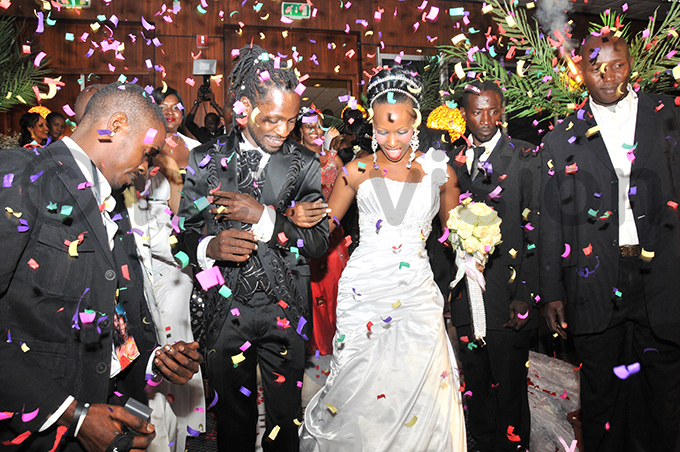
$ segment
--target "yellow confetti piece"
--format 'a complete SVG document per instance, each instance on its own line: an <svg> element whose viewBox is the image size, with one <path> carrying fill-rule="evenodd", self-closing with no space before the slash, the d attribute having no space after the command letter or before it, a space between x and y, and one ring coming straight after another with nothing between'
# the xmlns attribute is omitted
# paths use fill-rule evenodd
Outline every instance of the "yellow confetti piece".
<svg viewBox="0 0 680 452"><path fill-rule="evenodd" d="M513 283L515 279L517 274L516 270L512 267L509 268L513 271L512 272L511 276L508 282L509 284Z"/></svg>
<svg viewBox="0 0 680 452"><path fill-rule="evenodd" d="M529 360L525 363L525 367L528 368L530 367L530 360Z"/></svg>
<svg viewBox="0 0 680 452"><path fill-rule="evenodd" d="M402 305L402 304L399 300L397 301L393 303L392 302L392 307L395 309Z"/></svg>
<svg viewBox="0 0 680 452"><path fill-rule="evenodd" d="M526 4L526 8L528 9L532 9L535 8L535 4L534 2L530 2Z"/></svg>
<svg viewBox="0 0 680 452"><path fill-rule="evenodd" d="M462 33L461 33L451 39L453 40L452 41L453 45L457 45L461 43L461 42L465 42L466 38L466 36Z"/></svg>
<svg viewBox="0 0 680 452"><path fill-rule="evenodd" d="M170 246L173 246L178 243L177 237L173 235L171 235L168 239Z"/></svg>
<svg viewBox="0 0 680 452"><path fill-rule="evenodd" d="M463 63L459 62L455 65L455 72L458 78L462 80L463 79L465 78L465 72L463 69L462 64Z"/></svg>
<svg viewBox="0 0 680 452"><path fill-rule="evenodd" d="M558 333L553 333L553 338L556 338L560 335Z"/></svg>
<svg viewBox="0 0 680 452"><path fill-rule="evenodd" d="M20 95L17 95L16 97L21 103L26 104L28 103L23 99L24 98Z"/></svg>
<svg viewBox="0 0 680 452"><path fill-rule="evenodd" d="M518 76L521 78L524 76L523 73L523 67L525 63L525 60L519 60L517 63L516 71Z"/></svg>
<svg viewBox="0 0 680 452"><path fill-rule="evenodd" d="M9 214L13 215L17 218L19 218L23 215L22 214L21 212L14 212L12 208L8 207L5 207L5 209Z"/></svg>
<svg viewBox="0 0 680 452"><path fill-rule="evenodd" d="M280 430L280 426L278 425L277 425L273 427L269 435L268 436L269 439L273 441L275 440Z"/></svg>
<svg viewBox="0 0 680 452"><path fill-rule="evenodd" d="M565 130L567 131L571 129L574 125L573 121L572 123L571 121L568 126Z"/></svg>
<svg viewBox="0 0 680 452"><path fill-rule="evenodd" d="M404 424L404 425L408 427L412 427L416 423L418 419L417 416L413 416L413 418L408 422Z"/></svg>
<svg viewBox="0 0 680 452"><path fill-rule="evenodd" d="M599 69L599 72L603 74L605 73L606 69L607 63L602 63Z"/></svg>
<svg viewBox="0 0 680 452"><path fill-rule="evenodd" d="M326 405L328 409L332 414L336 414L337 412L337 408L332 405L333 404L327 403Z"/></svg>
<svg viewBox="0 0 680 452"><path fill-rule="evenodd" d="M493 10L493 6L491 5L487 5L483 8L482 9L482 13L485 14L486 14L492 11Z"/></svg>
<svg viewBox="0 0 680 452"><path fill-rule="evenodd" d="M100 24L96 22L89 25L93 32L94 32L98 31L100 27Z"/></svg>
<svg viewBox="0 0 680 452"><path fill-rule="evenodd" d="M8 92L5 98L8 99L10 99L12 94L11 90L10 92Z"/></svg>
<svg viewBox="0 0 680 452"><path fill-rule="evenodd" d="M586 131L586 132L585 136L589 138L594 135L600 131L600 125L592 127Z"/></svg>
<svg viewBox="0 0 680 452"><path fill-rule="evenodd" d="M22 351L25 353L29 351L30 349L25 342L21 346Z"/></svg>
<svg viewBox="0 0 680 452"><path fill-rule="evenodd" d="M339 73L340 69L340 66L338 65L334 68L334 72L337 73Z"/></svg>
<svg viewBox="0 0 680 452"><path fill-rule="evenodd" d="M74 240L76 241L73 241L69 244L68 249L69 255L72 257L78 257L78 254L77 247L79 243L79 240Z"/></svg>
<svg viewBox="0 0 680 452"><path fill-rule="evenodd" d="M510 255L513 259L515 259L517 255L517 249L516 251L513 247L512 249L508 251Z"/></svg>
<svg viewBox="0 0 680 452"><path fill-rule="evenodd" d="M371 30L369 30L365 32L365 36L371 36L375 33Z"/></svg>
<svg viewBox="0 0 680 452"><path fill-rule="evenodd" d="M260 111L259 107L255 107L253 111L251 113L251 120L254 124L257 116L260 112Z"/></svg>
<svg viewBox="0 0 680 452"><path fill-rule="evenodd" d="M547 166L551 169L553 169L554 165L553 166L553 162L551 158L547 163Z"/></svg>
<svg viewBox="0 0 680 452"><path fill-rule="evenodd" d="M294 424L297 426L300 426L304 423L302 422L297 419L293 419Z"/></svg>
<svg viewBox="0 0 680 452"><path fill-rule="evenodd" d="M675 80L680 80L680 65L678 65L674 67L672 71L672 74Z"/></svg>
<svg viewBox="0 0 680 452"><path fill-rule="evenodd" d="M238 364L242 362L246 359L242 352L236 355L233 355L231 359L232 359L233 364L237 365Z"/></svg>
<svg viewBox="0 0 680 452"><path fill-rule="evenodd" d="M227 206L220 206L219 208L218 206L217 213L220 214L224 212L229 210L225 207Z"/></svg>
<svg viewBox="0 0 680 452"><path fill-rule="evenodd" d="M260 39L263 40L267 37L266 36L263 32L260 32L259 35L260 35Z"/></svg>
<svg viewBox="0 0 680 452"><path fill-rule="evenodd" d="M168 87L167 83L164 81L162 81L162 91L160 91L164 94L167 91Z"/></svg>
<svg viewBox="0 0 680 452"><path fill-rule="evenodd" d="M679 35L675 30L671 30L669 33L675 38L678 38L679 36Z"/></svg>
<svg viewBox="0 0 680 452"><path fill-rule="evenodd" d="M656 253L652 251L648 251L643 248L641 251L641 258L646 262L650 262L653 258L655 254Z"/></svg>
<svg viewBox="0 0 680 452"><path fill-rule="evenodd" d="M288 36L288 32L289 31L286 30L282 31L282 34L283 38L287 38Z"/></svg>
<svg viewBox="0 0 680 452"><path fill-rule="evenodd" d="M270 16L268 12L265 16L260 17L261 20L266 21L269 17Z"/></svg>
<svg viewBox="0 0 680 452"><path fill-rule="evenodd" d="M614 33L614 37L619 38L621 37L623 33L621 33L623 32L619 30ZM674 31L671 32L671 33L672 34Z"/></svg>
<svg viewBox="0 0 680 452"><path fill-rule="evenodd" d="M509 15L505 17L506 21L506 22L509 27L516 27L516 23L513 17Z"/></svg>
<svg viewBox="0 0 680 452"><path fill-rule="evenodd" d="M118 46L117 50L120 52L123 52L125 49L125 45L126 44L122 43Z"/></svg>
<svg viewBox="0 0 680 452"><path fill-rule="evenodd" d="M531 211L529 208L525 208L522 213L522 217L526 220L528 219L528 216Z"/></svg>

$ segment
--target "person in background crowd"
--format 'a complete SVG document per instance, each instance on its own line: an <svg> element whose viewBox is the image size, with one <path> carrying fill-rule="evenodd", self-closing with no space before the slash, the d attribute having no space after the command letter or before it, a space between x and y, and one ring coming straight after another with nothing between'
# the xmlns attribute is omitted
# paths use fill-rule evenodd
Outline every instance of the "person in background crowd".
<svg viewBox="0 0 680 452"><path fill-rule="evenodd" d="M46 142L49 135L49 131L46 120L39 113L25 113L20 119L20 125L22 129L19 145L23 147L28 145L37 146L43 146Z"/></svg>
<svg viewBox="0 0 680 452"><path fill-rule="evenodd" d="M51 138L51 142L54 142L63 137L65 132L66 126L65 117L61 114L57 112L51 112L46 118L47 124L49 131L49 137Z"/></svg>
<svg viewBox="0 0 680 452"><path fill-rule="evenodd" d="M224 116L223 109L214 101L214 94L211 90L206 93L204 97L199 94L198 99L194 101L193 105L186 117L184 124L188 131L201 143L206 143L219 136L226 134L226 129L221 124L221 120ZM204 127L199 127L195 122L195 116L198 109L202 102L209 102L212 107L217 111L217 113L211 112L206 113L204 120Z"/></svg>

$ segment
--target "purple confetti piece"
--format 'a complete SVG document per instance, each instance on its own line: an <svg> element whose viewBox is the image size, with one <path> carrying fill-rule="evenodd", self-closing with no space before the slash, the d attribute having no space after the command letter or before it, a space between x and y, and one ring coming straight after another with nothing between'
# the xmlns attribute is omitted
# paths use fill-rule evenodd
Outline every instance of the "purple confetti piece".
<svg viewBox="0 0 680 452"><path fill-rule="evenodd" d="M14 174L12 173L8 174L6 174L3 178L3 188L7 188L11 187L14 179Z"/></svg>
<svg viewBox="0 0 680 452"><path fill-rule="evenodd" d="M380 230L379 229L381 228L382 220L383 219L379 219L376 223L376 229Z"/></svg>
<svg viewBox="0 0 680 452"><path fill-rule="evenodd" d="M19 219L20 226L17 226L18 232L26 232L30 229L29 228L27 220L23 219Z"/></svg>
<svg viewBox="0 0 680 452"><path fill-rule="evenodd" d="M567 140L570 144L573 144L577 139L577 137L575 136L573 136L571 137Z"/></svg>
<svg viewBox="0 0 680 452"><path fill-rule="evenodd" d="M198 437L200 435L200 431L196 430L195 430L189 426L187 426L187 430L189 434L190 435L194 437Z"/></svg>
<svg viewBox="0 0 680 452"><path fill-rule="evenodd" d="M120 214L116 214L110 219L115 222L115 221L119 221L123 219L122 215Z"/></svg>
<svg viewBox="0 0 680 452"><path fill-rule="evenodd" d="M37 13L38 19L38 25L36 29L36 33L43 33L44 31L44 14L42 11Z"/></svg>
<svg viewBox="0 0 680 452"><path fill-rule="evenodd" d="M44 174L44 171L41 171L38 173L30 176L30 180L32 184L34 182Z"/></svg>
<svg viewBox="0 0 680 452"><path fill-rule="evenodd" d="M388 318L383 319L381 318L384 323L388 323L392 321L392 317L390 316L386 317Z"/></svg>
<svg viewBox="0 0 680 452"><path fill-rule="evenodd" d="M251 395L251 391L243 386L240 386L242 387L238 390L247 397L249 397Z"/></svg>
<svg viewBox="0 0 680 452"><path fill-rule="evenodd" d="M357 292L355 288L352 288L353 293L358 296L361 296L361 294Z"/></svg>
<svg viewBox="0 0 680 452"><path fill-rule="evenodd" d="M580 120L584 120L585 112L585 110L581 109L580 108L577 112L577 118Z"/></svg>
<svg viewBox="0 0 680 452"><path fill-rule="evenodd" d="M304 240L302 239L297 239L296 243L298 248L300 248L304 247Z"/></svg>
<svg viewBox="0 0 680 452"><path fill-rule="evenodd" d="M97 133L101 136L106 135L110 135L112 133L111 130L107 129L97 129Z"/></svg>
<svg viewBox="0 0 680 452"><path fill-rule="evenodd" d="M594 197L599 198L601 198L602 194L603 193L594 193Z"/></svg>
<svg viewBox="0 0 680 452"><path fill-rule="evenodd" d="M219 399L218 394L213 388L214 397L213 400L209 406L207 408L208 410L214 407L217 403Z"/></svg>
<svg viewBox="0 0 680 452"><path fill-rule="evenodd" d="M303 328L307 322L305 318L302 316L301 316L297 327L296 332L301 335L303 333L301 333Z"/></svg>
<svg viewBox="0 0 680 452"><path fill-rule="evenodd" d="M8 329L7 338L7 342L10 343L12 342L11 335L10 331Z"/></svg>
<svg viewBox="0 0 680 452"><path fill-rule="evenodd" d="M240 316L240 312L238 308L232 308L234 309L230 309L232 310L230 311L233 316Z"/></svg>
<svg viewBox="0 0 680 452"><path fill-rule="evenodd" d="M635 186L631 187L630 186L630 191L627 193L630 195L636 195L637 193L637 187Z"/></svg>
<svg viewBox="0 0 680 452"><path fill-rule="evenodd" d="M186 167L186 171L187 170L193 175L197 174L196 173L195 171L191 166L187 165Z"/></svg>
<svg viewBox="0 0 680 452"><path fill-rule="evenodd" d="M129 234L135 233L139 235L141 237L145 236L144 235L143 231L137 228L132 228L131 230L126 233Z"/></svg>
<svg viewBox="0 0 680 452"><path fill-rule="evenodd" d="M645 348L643 351L643 353L645 353L649 351L653 351L659 353L657 349L653 348Z"/></svg>
<svg viewBox="0 0 680 452"><path fill-rule="evenodd" d="M600 47L596 47L592 53L589 56L590 59L596 59L599 53L600 49Z"/></svg>
<svg viewBox="0 0 680 452"><path fill-rule="evenodd" d="M211 156L210 154L206 154L206 155L198 164L200 168L202 168L206 166L210 161L212 157ZM187 167L188 169L188 166Z"/></svg>
<svg viewBox="0 0 680 452"><path fill-rule="evenodd" d="M318 359L316 360L320 359L320 351L317 349L315 352L315 359Z"/></svg>

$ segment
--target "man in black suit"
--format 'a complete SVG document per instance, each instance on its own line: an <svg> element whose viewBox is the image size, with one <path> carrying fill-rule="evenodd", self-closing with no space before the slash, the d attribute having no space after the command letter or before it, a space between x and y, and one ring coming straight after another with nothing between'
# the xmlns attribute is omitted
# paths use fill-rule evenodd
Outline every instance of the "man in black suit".
<svg viewBox="0 0 680 452"><path fill-rule="evenodd" d="M315 154L288 138L295 124L299 108L298 81L292 70L279 67L277 60L258 46L243 47L230 77L234 103L234 120L229 135L192 150L180 208L186 230L181 236L179 245L199 271L211 271L214 264L225 281L206 292L207 365L210 382L219 399L215 407L218 426L218 449L223 450L253 452L256 440L257 402L256 365L260 367L266 413L266 428L261 442L265 451L298 451L297 429L301 414L301 389L305 359L305 338L310 330L311 310L310 275L306 257L319 258L328 246L328 223L322 220L310 228L299 228L284 216L285 209L294 202L323 200L319 161Z"/></svg>
<svg viewBox="0 0 680 452"><path fill-rule="evenodd" d="M468 427L479 451L516 451L520 445L528 449L531 429L527 392L527 364L531 330L537 327L538 317L533 296L538 288L538 259L532 235L537 226L539 159L531 143L505 137L499 128L503 111L503 93L493 81L474 81L466 87L460 103L461 112L466 120L470 145L449 152L450 162L456 170L462 194L467 194L476 202L483 202L495 209L502 220L501 227L502 242L489 257L484 272L486 287L483 298L487 333L482 340L475 340L475 329L479 330L480 325L473 326L467 287L463 281L453 290L451 298L451 316L459 338L459 355L463 369L466 391L473 392L467 403L469 416ZM450 265L450 282L456 270ZM438 258L437 268L445 262Z"/></svg>
<svg viewBox="0 0 680 452"><path fill-rule="evenodd" d="M601 36L588 36L580 50L580 72L591 96L584 107L558 124L544 139L541 174L542 200L539 248L541 263L541 296L548 325L554 333L565 337L568 326L581 363L581 403L584 446L587 451L678 451L678 428L680 420L680 316L680 217L678 213L680 117L672 98L633 92L629 83L632 61L625 41L607 32Z"/></svg>
<svg viewBox="0 0 680 452"><path fill-rule="evenodd" d="M154 427L121 407L130 396L145 404L148 373L157 381L163 376L176 383L186 382L197 370L202 359L195 344L179 343L154 352L156 336L144 295L144 286L126 216L123 203L117 200L116 191L147 173L149 160L163 145L165 123L161 112L137 85L111 84L100 89L89 104L76 133L47 147L28 152L24 149L4 151L0 169L4 179L0 199L7 212L0 222L0 236L4 237L0 274L0 410L6 420L0 421L0 443L20 451L48 451L61 442L63 451L102 451L115 444L119 450L145 449L154 437Z"/></svg>

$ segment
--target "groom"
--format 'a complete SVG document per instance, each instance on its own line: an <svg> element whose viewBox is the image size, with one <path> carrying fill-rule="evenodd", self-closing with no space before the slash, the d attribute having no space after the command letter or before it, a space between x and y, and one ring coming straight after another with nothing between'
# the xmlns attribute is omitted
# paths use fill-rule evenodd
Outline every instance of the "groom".
<svg viewBox="0 0 680 452"><path fill-rule="evenodd" d="M322 257L328 245L328 222L322 221L310 229L299 228L282 214L293 201L316 201L322 198L319 160L315 154L288 138L296 122L300 99L295 91L298 81L292 70L282 69L266 51L255 45L243 48L230 76L230 89L236 100L233 125L224 142L217 140L192 150L180 210L186 230L181 236L179 246L189 257L197 272L217 267L225 283L209 289L206 295L207 365L211 385L217 392L218 450L253 452L255 447L257 426L257 364L260 368L266 411L266 427L262 442L264 451L298 451L297 424L301 417L301 390L305 359L305 340L310 329L311 311L310 271L306 259Z"/></svg>

